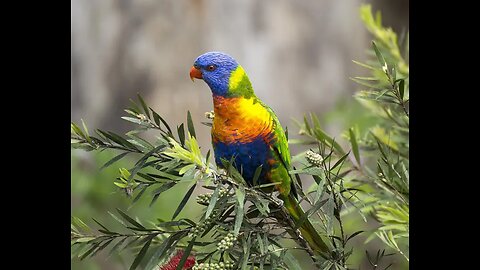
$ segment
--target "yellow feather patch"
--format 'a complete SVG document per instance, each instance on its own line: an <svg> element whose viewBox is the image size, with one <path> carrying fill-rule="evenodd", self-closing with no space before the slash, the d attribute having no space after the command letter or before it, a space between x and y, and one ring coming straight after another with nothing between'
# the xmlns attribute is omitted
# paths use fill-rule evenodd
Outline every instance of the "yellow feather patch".
<svg viewBox="0 0 480 270"><path fill-rule="evenodd" d="M245 118L249 120L265 122L268 123L272 121L271 116L271 114L258 102L253 98L249 99L240 99L239 102L239 106L240 110Z"/></svg>
<svg viewBox="0 0 480 270"><path fill-rule="evenodd" d="M235 89L239 84L242 80L245 75L246 75L244 70L239 64L238 67L231 73L229 81L229 89Z"/></svg>

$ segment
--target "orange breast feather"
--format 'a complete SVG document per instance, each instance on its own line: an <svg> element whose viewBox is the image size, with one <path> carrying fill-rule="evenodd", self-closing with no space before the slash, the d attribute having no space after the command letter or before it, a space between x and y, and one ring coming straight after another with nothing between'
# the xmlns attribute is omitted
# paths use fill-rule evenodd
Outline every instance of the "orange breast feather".
<svg viewBox="0 0 480 270"><path fill-rule="evenodd" d="M214 110L215 114L212 131L213 138L214 142L219 141L226 143L232 143L236 142L241 143L247 143L252 141L260 136L264 138L268 143L271 140L274 128L272 116L258 100L256 97L246 99L242 97L228 98L218 96L214 98Z"/></svg>

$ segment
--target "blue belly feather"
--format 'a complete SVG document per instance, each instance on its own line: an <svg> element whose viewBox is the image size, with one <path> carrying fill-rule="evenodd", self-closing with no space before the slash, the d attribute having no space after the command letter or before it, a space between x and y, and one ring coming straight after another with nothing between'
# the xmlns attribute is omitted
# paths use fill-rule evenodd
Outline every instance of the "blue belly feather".
<svg viewBox="0 0 480 270"><path fill-rule="evenodd" d="M221 159L230 160L235 155L234 166L238 171L242 173L243 178L251 185L253 184L253 177L256 170L260 165L263 165L260 176L257 182L260 184L269 183L265 176L266 174L271 168L267 161L270 159L272 154L268 145L263 138L260 137L248 143L232 143L228 144L218 141L214 145L215 161L218 166L222 167Z"/></svg>

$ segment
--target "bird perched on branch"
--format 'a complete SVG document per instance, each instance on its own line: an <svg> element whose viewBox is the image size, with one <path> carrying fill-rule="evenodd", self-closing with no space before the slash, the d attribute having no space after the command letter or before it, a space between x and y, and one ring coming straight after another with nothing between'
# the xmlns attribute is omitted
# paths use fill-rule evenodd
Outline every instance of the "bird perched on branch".
<svg viewBox="0 0 480 270"><path fill-rule="evenodd" d="M278 183L275 187L278 191L285 207L296 224L305 213L299 204L292 179L288 172L290 168L290 156L287 139L282 127L273 110L263 103L255 94L250 81L244 69L229 55L219 52L209 52L197 57L190 71L190 78L204 79L212 91L214 110L214 118L211 133L216 164L222 168L222 159L230 160L234 157L234 167L238 170L249 185L253 185L253 180L256 170L262 165L257 184ZM315 252L328 253L328 248L318 233L307 218L300 228L301 234Z"/></svg>

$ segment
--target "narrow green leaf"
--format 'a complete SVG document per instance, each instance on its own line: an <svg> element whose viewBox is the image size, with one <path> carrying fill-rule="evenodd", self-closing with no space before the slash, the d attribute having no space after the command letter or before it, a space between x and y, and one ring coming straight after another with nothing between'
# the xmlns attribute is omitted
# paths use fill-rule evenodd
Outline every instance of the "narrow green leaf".
<svg viewBox="0 0 480 270"><path fill-rule="evenodd" d="M163 179L167 179L175 181L179 180L180 177L162 171L158 171L154 174L155 173L148 173L148 175L156 178Z"/></svg>
<svg viewBox="0 0 480 270"><path fill-rule="evenodd" d="M127 133L125 134L132 139L128 140L129 141L134 144L139 146L145 149L150 150L155 147L151 144L151 143L144 139L138 136L137 133L142 132L138 130L134 130Z"/></svg>
<svg viewBox="0 0 480 270"><path fill-rule="evenodd" d="M126 152L122 153L118 155L111 159L103 165L100 169L101 170L102 170L107 167L118 161L130 153L131 152Z"/></svg>
<svg viewBox="0 0 480 270"><path fill-rule="evenodd" d="M189 219L179 219L181 220L173 221L163 221L157 224L158 227L166 227L183 226L191 226L193 225L191 223L187 221ZM193 223L194 226L196 224L194 223Z"/></svg>
<svg viewBox="0 0 480 270"><path fill-rule="evenodd" d="M239 187L235 189L236 199L237 197L236 212L234 228L234 235L237 236L240 230L243 219L244 211L244 210L245 188L243 186L239 186Z"/></svg>
<svg viewBox="0 0 480 270"><path fill-rule="evenodd" d="M73 243L71 247L71 259L75 258L79 258L80 256L80 254L82 254L88 246L88 244L86 243Z"/></svg>
<svg viewBox="0 0 480 270"><path fill-rule="evenodd" d="M78 126L78 125L73 122L71 122L71 128L74 132L74 133L83 138L86 139L86 136L85 135Z"/></svg>
<svg viewBox="0 0 480 270"><path fill-rule="evenodd" d="M185 135L184 124L182 123L181 125L177 127L177 131L180 142L183 147L185 143Z"/></svg>
<svg viewBox="0 0 480 270"><path fill-rule="evenodd" d="M328 200L328 198L318 202L311 207L304 215L302 215L296 225L296 229L300 228L307 219L321 208Z"/></svg>
<svg viewBox="0 0 480 270"><path fill-rule="evenodd" d="M113 238L105 242L100 246L99 247L96 251L95 249L95 252L90 255L93 256L100 251L107 247L114 239Z"/></svg>
<svg viewBox="0 0 480 270"><path fill-rule="evenodd" d="M258 166L255 171L254 173L253 180L253 186L257 186L257 182L263 167L263 163L262 165Z"/></svg>
<svg viewBox="0 0 480 270"><path fill-rule="evenodd" d="M354 232L352 235L348 236L348 237L345 242L345 243L349 241L351 239L363 232L365 231L362 230L361 230Z"/></svg>
<svg viewBox="0 0 480 270"><path fill-rule="evenodd" d="M117 182L113 182L114 184L120 188L124 189L125 188L129 185L128 184Z"/></svg>
<svg viewBox="0 0 480 270"><path fill-rule="evenodd" d="M107 131L103 131L99 129L97 131L99 132L107 138L116 143L122 146L128 147L133 149L137 149L133 144L129 142L125 139L118 135L112 132Z"/></svg>
<svg viewBox="0 0 480 270"><path fill-rule="evenodd" d="M402 79L401 78L399 85L399 90L400 98L403 102L404 94L404 87L405 81Z"/></svg>
<svg viewBox="0 0 480 270"><path fill-rule="evenodd" d="M274 186L281 184L281 182L276 182L272 183L268 183L256 186L254 187L259 189L267 187Z"/></svg>
<svg viewBox="0 0 480 270"><path fill-rule="evenodd" d="M382 90L384 89L380 86L378 86L374 84L368 83L365 81L354 78L349 78L353 81L361 85L374 89L378 90Z"/></svg>
<svg viewBox="0 0 480 270"><path fill-rule="evenodd" d="M206 158L206 162L205 163L207 167L209 166L211 154L210 149L207 151Z"/></svg>
<svg viewBox="0 0 480 270"><path fill-rule="evenodd" d="M391 78L392 76L391 80L394 81L396 80L397 73L396 70L395 65L393 68L392 66L391 73Z"/></svg>
<svg viewBox="0 0 480 270"><path fill-rule="evenodd" d="M120 251L120 252L126 249L136 243L140 238L139 236L135 236L133 239L125 244Z"/></svg>
<svg viewBox="0 0 480 270"><path fill-rule="evenodd" d="M151 150L145 154L144 155L143 157L138 160L135 164L136 167L140 168L143 166L138 166L136 165L142 164L151 156L155 153L156 153L165 148L165 145L159 145ZM131 173L130 179L135 175L138 170L133 170ZM133 172L135 171L135 173Z"/></svg>
<svg viewBox="0 0 480 270"><path fill-rule="evenodd" d="M314 113L310 113L310 117L312 120L313 125L314 123L314 128L319 128L321 127L320 122L316 114Z"/></svg>
<svg viewBox="0 0 480 270"><path fill-rule="evenodd" d="M123 181L126 183L127 183L124 179L128 179L130 177L131 173L125 168L119 168L119 170L120 174L123 179L120 179Z"/></svg>
<svg viewBox="0 0 480 270"><path fill-rule="evenodd" d="M160 116L150 107L149 106L150 111L151 109L152 115L154 119L155 124L160 127Z"/></svg>
<svg viewBox="0 0 480 270"><path fill-rule="evenodd" d="M75 240L78 243L90 242L92 240L97 239L94 237L82 237Z"/></svg>
<svg viewBox="0 0 480 270"><path fill-rule="evenodd" d="M315 182L319 185L323 181L321 177L317 175L312 175L312 177L313 177Z"/></svg>
<svg viewBox="0 0 480 270"><path fill-rule="evenodd" d="M146 243L144 245L137 255L135 259L129 269L129 270L133 270L136 269L145 255L154 237L156 237L156 234L154 234L149 236L148 235Z"/></svg>
<svg viewBox="0 0 480 270"><path fill-rule="evenodd" d="M117 211L124 219L135 227L137 228L146 229L145 227L129 216L118 208L116 208Z"/></svg>
<svg viewBox="0 0 480 270"><path fill-rule="evenodd" d="M389 89L385 89L379 93L375 98L375 100L377 100L384 96L384 95L392 90ZM387 95L388 97L390 96L388 95Z"/></svg>
<svg viewBox="0 0 480 270"><path fill-rule="evenodd" d="M109 143L111 143L111 140L106 137L105 134L106 132L99 129L95 129L95 133L102 139L106 142Z"/></svg>
<svg viewBox="0 0 480 270"><path fill-rule="evenodd" d="M294 175L297 183L298 183L299 186L302 191L303 188L303 184L300 177L298 173L295 173ZM297 170L296 169L293 165L293 170Z"/></svg>
<svg viewBox="0 0 480 270"><path fill-rule="evenodd" d="M218 185L216 189L214 191L210 199L210 201L206 211L205 218L208 218L212 212L213 211L218 199L219 195L220 188L223 186L219 185Z"/></svg>
<svg viewBox="0 0 480 270"><path fill-rule="evenodd" d="M124 226L127 226L123 220L119 218L115 215L109 211L106 212L110 214L110 216L111 216L117 221Z"/></svg>
<svg viewBox="0 0 480 270"><path fill-rule="evenodd" d="M323 130L319 128L315 128L314 133L317 139L322 142L326 142L328 146L333 146L336 151L343 155L345 154L345 152L339 144L332 138L326 134ZM326 158L327 157L323 158L326 159Z"/></svg>
<svg viewBox="0 0 480 270"><path fill-rule="evenodd" d="M124 146L129 147L132 149L136 149L138 150L136 146L129 142L124 138L120 136L119 135L112 132L108 132L108 133L111 137L109 138L111 139L117 143Z"/></svg>
<svg viewBox="0 0 480 270"><path fill-rule="evenodd" d="M138 172L137 175L141 177L150 182L157 182L157 180L151 176L148 175L140 172Z"/></svg>
<svg viewBox="0 0 480 270"><path fill-rule="evenodd" d="M115 232L107 231L102 229L98 229L98 231L104 234L113 235L117 235L117 233Z"/></svg>
<svg viewBox="0 0 480 270"><path fill-rule="evenodd" d="M299 266L301 265L297 259L289 252L285 252L283 256L282 257L283 260L287 266L289 270L301 270L303 269Z"/></svg>
<svg viewBox="0 0 480 270"><path fill-rule="evenodd" d="M71 230L75 232L79 233L79 231L76 227L76 226L73 225L75 224L71 224Z"/></svg>
<svg viewBox="0 0 480 270"><path fill-rule="evenodd" d="M353 127L352 126L349 130L350 140L352 147L353 152L356 160L360 167L360 158L359 149L357 141Z"/></svg>
<svg viewBox="0 0 480 270"><path fill-rule="evenodd" d="M80 260L83 260L84 259L94 251L100 244L100 242L96 242L98 243L93 244L90 249L89 249L84 253L80 256Z"/></svg>
<svg viewBox="0 0 480 270"><path fill-rule="evenodd" d="M129 109L124 109L124 111L128 113L128 114L132 116L136 117L139 115L137 113Z"/></svg>
<svg viewBox="0 0 480 270"><path fill-rule="evenodd" d="M324 192L325 183L323 182L325 181L324 179L320 179L319 183L318 181L315 197L314 200L314 204L315 204L319 201L322 196Z"/></svg>
<svg viewBox="0 0 480 270"><path fill-rule="evenodd" d="M196 167L196 164L189 164L187 165L186 165L180 169L178 173L180 174L178 175L182 175L184 174L188 171Z"/></svg>
<svg viewBox="0 0 480 270"><path fill-rule="evenodd" d="M183 255L176 268L176 270L182 270L185 264L187 259L190 254L192 249L195 242L196 237L193 237L189 244L185 250Z"/></svg>
<svg viewBox="0 0 480 270"><path fill-rule="evenodd" d="M149 186L147 185L145 185L140 192L138 192L134 199L133 198L132 204L138 201Z"/></svg>
<svg viewBox="0 0 480 270"><path fill-rule="evenodd" d="M374 41L372 41L372 45L376 55L382 67L385 66L386 66L386 61L384 57L379 50L376 45Z"/></svg>
<svg viewBox="0 0 480 270"><path fill-rule="evenodd" d="M234 181L235 182L242 185L247 185L247 184L240 173L239 172L235 167L234 164L236 156L234 155L233 154L229 162L227 159L221 158L221 161L224 168L226 168L227 174L232 177L232 178Z"/></svg>
<svg viewBox="0 0 480 270"><path fill-rule="evenodd" d="M94 218L92 216L92 218L94 221L95 222L105 230L110 232L110 230L108 229Z"/></svg>
<svg viewBox="0 0 480 270"><path fill-rule="evenodd" d="M375 77L361 77L357 76L353 78L360 80L375 81L379 80L379 78Z"/></svg>
<svg viewBox="0 0 480 270"><path fill-rule="evenodd" d="M173 134L170 127L166 121L160 116L159 116L161 121L167 129L170 135L173 137Z"/></svg>
<svg viewBox="0 0 480 270"><path fill-rule="evenodd" d="M187 111L187 127L189 132L192 137L196 137L196 135L194 126L191 115L190 111Z"/></svg>
<svg viewBox="0 0 480 270"><path fill-rule="evenodd" d="M150 259L145 268L145 270L151 270L158 269L158 264L166 254L166 252L172 245L172 244L180 233L177 233L169 237L164 241L163 240L162 244L157 247L154 252Z"/></svg>
<svg viewBox="0 0 480 270"><path fill-rule="evenodd" d="M382 16L380 11L377 11L375 15L376 15L375 18L375 24L376 24L378 28L383 28L382 25Z"/></svg>
<svg viewBox="0 0 480 270"><path fill-rule="evenodd" d="M172 220L174 220L183 209L196 187L196 183L194 183L183 198L176 210L172 217Z"/></svg>
<svg viewBox="0 0 480 270"><path fill-rule="evenodd" d="M332 171L338 166L343 163L346 158L347 158L350 153L350 151L347 153L338 160L334 165L334 166L330 168L330 171Z"/></svg>
<svg viewBox="0 0 480 270"><path fill-rule="evenodd" d="M270 210L268 206L268 201L264 200L265 199L258 198L258 199L253 201L254 204L258 210L263 216L267 217Z"/></svg>
<svg viewBox="0 0 480 270"><path fill-rule="evenodd" d="M129 236L125 236L124 238L120 240L113 246L109 252L109 255L113 254L113 252L115 252L125 241L128 237Z"/></svg>
<svg viewBox="0 0 480 270"><path fill-rule="evenodd" d="M351 61L354 62L356 64L369 69L376 71L377 70L381 70L379 69L374 67L360 62L353 60Z"/></svg>
<svg viewBox="0 0 480 270"><path fill-rule="evenodd" d="M250 254L251 240L250 235L248 235L247 239L243 238L242 239L243 253L242 257L243 257L241 268L241 270L246 270L248 265L248 259Z"/></svg>
<svg viewBox="0 0 480 270"><path fill-rule="evenodd" d="M307 119L306 115L304 115L304 124L307 131L309 133L311 132L311 128Z"/></svg>
<svg viewBox="0 0 480 270"><path fill-rule="evenodd" d="M88 225L83 222L80 218L73 216L72 217L72 223L78 227L85 231L89 231L91 230Z"/></svg>
<svg viewBox="0 0 480 270"><path fill-rule="evenodd" d="M88 129L84 121L82 120L84 119L81 119L82 125L85 132L86 138L88 141L89 139L89 135L90 137Z"/></svg>
<svg viewBox="0 0 480 270"><path fill-rule="evenodd" d="M129 99L130 103L131 103L131 107L129 109L137 114L140 114L141 112L140 108L138 106L135 101L134 101L131 99Z"/></svg>
<svg viewBox="0 0 480 270"><path fill-rule="evenodd" d="M135 124L142 125L144 125L144 122L141 120L137 118L123 116L122 118L121 116L121 119L131 122Z"/></svg>
<svg viewBox="0 0 480 270"><path fill-rule="evenodd" d="M137 94L137 96L140 102L144 112L149 119L151 118L150 113L148 107L143 99L140 94Z"/></svg>
<svg viewBox="0 0 480 270"><path fill-rule="evenodd" d="M268 246L265 246L264 244L261 236L260 233L257 233L256 235L258 246L260 250L260 252L262 255L268 250Z"/></svg>

